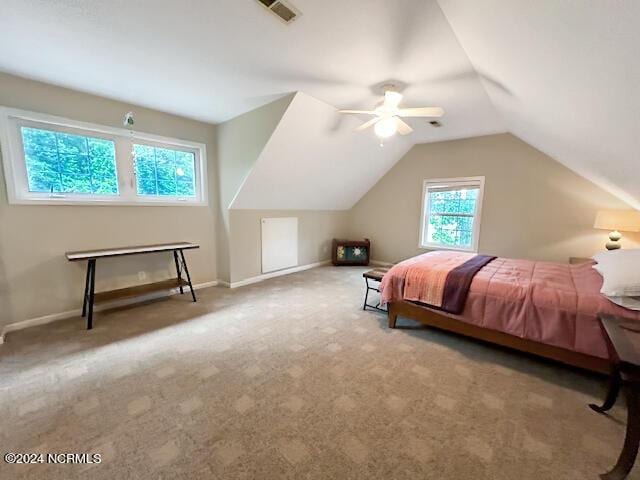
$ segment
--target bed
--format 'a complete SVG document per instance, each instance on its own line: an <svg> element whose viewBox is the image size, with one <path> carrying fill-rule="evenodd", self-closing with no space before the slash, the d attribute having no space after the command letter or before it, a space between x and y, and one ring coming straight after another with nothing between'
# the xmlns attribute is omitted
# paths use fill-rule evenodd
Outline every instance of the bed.
<svg viewBox="0 0 640 480"><path fill-rule="evenodd" d="M471 277L466 276L467 285L459 312L454 313L434 304L426 293L444 277L442 272L451 271L451 265L460 265L464 259L472 259L476 255L438 251L418 256L395 265L385 276L381 285L381 299L383 304L387 304L389 328L395 328L398 316L407 317L427 325L530 353L592 371L605 372L610 371L610 361L606 342L597 317L601 312L640 320L640 312L629 310L613 303L600 293L603 277L592 267L595 261L575 265L492 257L477 268Z"/></svg>

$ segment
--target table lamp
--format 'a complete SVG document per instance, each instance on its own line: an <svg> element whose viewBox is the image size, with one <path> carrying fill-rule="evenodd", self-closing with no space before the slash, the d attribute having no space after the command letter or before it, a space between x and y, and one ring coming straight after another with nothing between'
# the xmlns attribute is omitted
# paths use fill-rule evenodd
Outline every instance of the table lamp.
<svg viewBox="0 0 640 480"><path fill-rule="evenodd" d="M596 218L594 224L594 228L599 229L610 230L609 239L605 246L609 250L613 250L621 248L620 240L622 237L620 231L627 231L636 232L640 231L640 212L633 210L602 210L597 212Z"/></svg>

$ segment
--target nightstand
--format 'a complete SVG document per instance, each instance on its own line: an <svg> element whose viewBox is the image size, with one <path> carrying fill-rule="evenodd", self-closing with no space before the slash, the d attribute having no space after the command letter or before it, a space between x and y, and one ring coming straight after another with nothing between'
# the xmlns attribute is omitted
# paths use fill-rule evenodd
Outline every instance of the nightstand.
<svg viewBox="0 0 640 480"><path fill-rule="evenodd" d="M591 409L599 413L603 413L611 409L615 403L621 387L625 388L627 411L627 422L624 446L616 465L610 472L600 475L600 478L607 480L621 480L625 479L633 467L638 451L640 432L640 334L636 320L632 320L604 314L598 316L607 344L610 358L615 359L609 381L609 390L602 406L593 404L589 405Z"/></svg>
<svg viewBox="0 0 640 480"><path fill-rule="evenodd" d="M571 264L575 264L588 263L593 261L593 259L584 257L570 257L569 259L569 263Z"/></svg>

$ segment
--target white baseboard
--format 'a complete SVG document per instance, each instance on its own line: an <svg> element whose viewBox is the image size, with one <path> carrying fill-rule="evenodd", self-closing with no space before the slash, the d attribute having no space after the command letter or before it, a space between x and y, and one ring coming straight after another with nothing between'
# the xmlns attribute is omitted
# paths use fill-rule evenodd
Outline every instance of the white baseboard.
<svg viewBox="0 0 640 480"><path fill-rule="evenodd" d="M259 275L235 282L229 282L218 280L218 283L229 288L235 288L261 282L268 279L290 274L330 264L331 260L324 260L326 261L315 262L315 263L299 266Z"/></svg>
<svg viewBox="0 0 640 480"><path fill-rule="evenodd" d="M261 282L265 280L330 264L330 260L319 262L277 271L252 277L236 282L228 282L221 280L212 281L194 285L195 290L214 286L218 285L230 288L235 288ZM50 323L60 320L82 315L81 314L81 308L67 311L51 314L5 325L0 334L0 344L4 343L4 338L7 333L18 330ZM165 292L159 292L124 300L116 301L97 306L94 310L96 312L151 300L178 293L178 288Z"/></svg>
<svg viewBox="0 0 640 480"><path fill-rule="evenodd" d="M394 266L395 264L393 263L380 261L378 260L372 260L374 259L370 260L370 263L377 266L390 267Z"/></svg>
<svg viewBox="0 0 640 480"><path fill-rule="evenodd" d="M68 311L47 315L5 325L0 334L0 344L3 344L5 335L10 332L41 325L81 315L82 311L80 308ZM97 312L142 302L173 295L178 294L180 289L176 288L163 292L156 292L133 298L115 301L96 306L93 311ZM194 285L194 290L197 290L218 285L218 281L210 281Z"/></svg>

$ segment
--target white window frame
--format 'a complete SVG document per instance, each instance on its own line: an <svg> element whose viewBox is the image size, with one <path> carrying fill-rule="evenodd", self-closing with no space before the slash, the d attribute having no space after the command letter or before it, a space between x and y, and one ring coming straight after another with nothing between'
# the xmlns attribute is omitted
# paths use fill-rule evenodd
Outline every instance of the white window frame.
<svg viewBox="0 0 640 480"><path fill-rule="evenodd" d="M0 144L9 204L36 205L111 205L134 206L208 206L207 156L205 144L166 137L130 130L77 121L55 116L0 106ZM20 127L27 126L112 140L115 144L116 166L119 194L114 195L29 192L26 165ZM195 154L195 197L175 197L138 195L134 160L132 155L133 143L189 151Z"/></svg>
<svg viewBox="0 0 640 480"><path fill-rule="evenodd" d="M420 214L420 225L419 248L432 250L434 249L473 252L477 253L479 242L485 179L485 176L475 176L473 177L466 177L435 179L425 179L423 183L422 198L422 204ZM427 193L429 188L438 187L445 187L462 188L466 186L480 187L474 215L473 239L471 248L464 248L437 243L424 241L427 230L428 221L430 217L430 210L429 199Z"/></svg>

